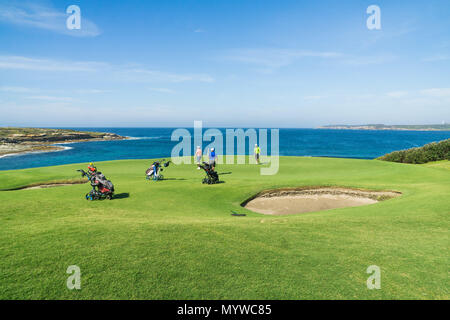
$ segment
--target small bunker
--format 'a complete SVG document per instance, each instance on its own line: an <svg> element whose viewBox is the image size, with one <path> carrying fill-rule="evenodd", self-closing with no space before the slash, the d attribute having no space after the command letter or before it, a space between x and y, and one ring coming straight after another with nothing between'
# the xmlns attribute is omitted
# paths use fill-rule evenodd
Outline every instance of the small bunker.
<svg viewBox="0 0 450 320"><path fill-rule="evenodd" d="M375 203L400 196L401 192L391 191L377 191L347 188L341 187L304 187L300 188L292 188L271 190L263 191L240 204L245 208L258 213L270 215L283 215L303 213L320 211L338 208L353 207L367 205Z"/></svg>

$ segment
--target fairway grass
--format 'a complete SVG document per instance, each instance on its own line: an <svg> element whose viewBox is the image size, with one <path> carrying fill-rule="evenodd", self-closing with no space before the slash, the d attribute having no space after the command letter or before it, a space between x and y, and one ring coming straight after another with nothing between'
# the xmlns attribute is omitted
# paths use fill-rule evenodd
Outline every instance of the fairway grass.
<svg viewBox="0 0 450 320"><path fill-rule="evenodd" d="M156 182L145 180L145 171L152 161L146 160L126 160L96 163L97 168L115 183L117 199L89 202L83 196L91 189L88 183L53 188L7 191L0 191L0 299L449 299L450 167L447 162L422 165L403 164L372 160L295 157L281 157L278 175L262 176L257 165L218 165L218 172L233 172L220 177L225 183L204 186L201 182L204 172L193 165L172 165L163 172L167 180ZM400 197L365 206L346 208L284 216L268 216L252 212L240 206L242 202L263 190L302 186L336 186L377 190L390 190L402 192ZM0 172L0 190L15 189L31 185L78 180L80 176L76 169L85 169L86 164L69 165ZM381 290L368 290L366 269L373 264L381 267ZM66 268L75 264L81 268L81 290L68 290ZM231 216L231 210L247 216Z"/></svg>

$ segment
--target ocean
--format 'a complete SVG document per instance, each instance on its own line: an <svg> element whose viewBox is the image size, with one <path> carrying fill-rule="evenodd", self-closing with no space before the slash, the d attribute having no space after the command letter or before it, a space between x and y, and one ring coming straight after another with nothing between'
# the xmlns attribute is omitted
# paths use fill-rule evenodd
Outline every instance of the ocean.
<svg viewBox="0 0 450 320"><path fill-rule="evenodd" d="M422 146L425 144L450 138L450 131L427 131L363 130L304 129L279 129L279 155L285 156L341 157L346 158L372 159L393 151ZM129 140L85 142L60 145L66 147L64 151L6 156L0 159L0 170L8 170L58 165L74 163L83 163L123 159L145 159L169 157L173 148L179 141L171 141L171 135L175 128L70 128L75 130L110 132L124 136L133 137ZM203 141L203 149L211 142ZM224 134L224 151L225 149L225 129L220 129ZM268 139L270 150L270 129ZM192 139L192 148L196 147ZM203 132L208 129L204 127Z"/></svg>

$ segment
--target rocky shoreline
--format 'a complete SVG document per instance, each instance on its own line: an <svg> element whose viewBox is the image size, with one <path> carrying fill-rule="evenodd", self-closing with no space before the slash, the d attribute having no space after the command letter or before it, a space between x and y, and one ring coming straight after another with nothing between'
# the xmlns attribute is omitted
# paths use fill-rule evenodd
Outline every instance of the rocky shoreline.
<svg viewBox="0 0 450 320"><path fill-rule="evenodd" d="M329 125L317 127L317 129L327 129L348 130L385 130L408 131L446 131L450 130L450 125L392 125Z"/></svg>
<svg viewBox="0 0 450 320"><path fill-rule="evenodd" d="M54 129L32 128L9 128L0 128L0 157L20 154L40 152L52 152L65 150L67 147L57 146L57 144L82 142L95 141L100 141L123 140L129 138L112 133L78 131L66 129Z"/></svg>

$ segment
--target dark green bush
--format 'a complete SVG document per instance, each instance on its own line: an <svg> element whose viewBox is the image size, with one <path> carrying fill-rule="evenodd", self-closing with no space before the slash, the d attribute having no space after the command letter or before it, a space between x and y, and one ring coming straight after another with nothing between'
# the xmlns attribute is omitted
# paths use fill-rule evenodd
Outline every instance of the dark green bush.
<svg viewBox="0 0 450 320"><path fill-rule="evenodd" d="M379 160L395 162L420 164L429 162L433 161L446 160L450 160L450 139L449 139L438 142L439 143L434 142L418 148L413 148L405 150L397 151L390 153L378 158Z"/></svg>

